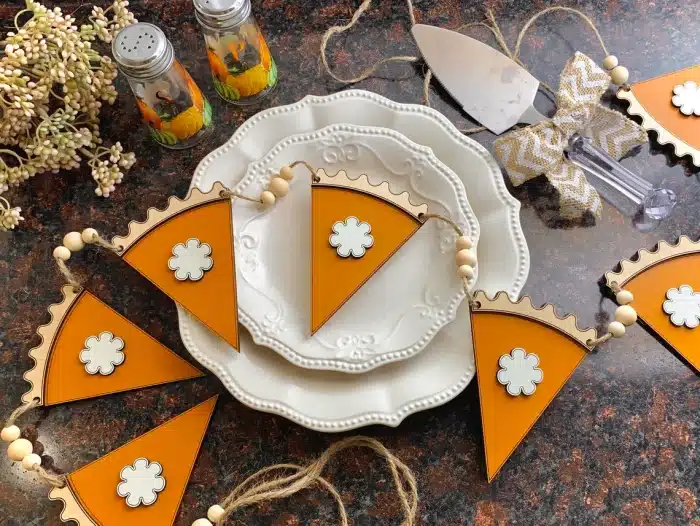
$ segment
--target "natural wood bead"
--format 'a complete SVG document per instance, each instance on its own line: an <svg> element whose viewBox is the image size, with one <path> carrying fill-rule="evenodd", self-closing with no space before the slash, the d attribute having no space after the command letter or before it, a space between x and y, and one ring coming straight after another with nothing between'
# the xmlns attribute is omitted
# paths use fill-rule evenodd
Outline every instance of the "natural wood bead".
<svg viewBox="0 0 700 526"><path fill-rule="evenodd" d="M225 513L224 508L217 504L215 504L208 509L207 516L209 521L215 523L221 519Z"/></svg>
<svg viewBox="0 0 700 526"><path fill-rule="evenodd" d="M25 470L32 470L35 465L41 465L41 458L37 453L32 453L22 458L22 464Z"/></svg>
<svg viewBox="0 0 700 526"><path fill-rule="evenodd" d="M63 261L66 261L70 259L71 255L71 251L67 248L64 246L58 246L54 249L53 253L53 257L59 259Z"/></svg>
<svg viewBox="0 0 700 526"><path fill-rule="evenodd" d="M279 176L283 179L289 181L291 181L294 177L293 171L291 167L286 165L280 169Z"/></svg>
<svg viewBox="0 0 700 526"><path fill-rule="evenodd" d="M617 308L614 315L615 320L621 323L626 326L630 326L634 324L637 320L637 313L631 306L627 305L622 305Z"/></svg>
<svg viewBox="0 0 700 526"><path fill-rule="evenodd" d="M0 437L3 441L8 442L12 442L16 440L21 437L21 432L19 427L15 425L11 425L2 429L0 433Z"/></svg>
<svg viewBox="0 0 700 526"><path fill-rule="evenodd" d="M626 83L629 79L629 73L628 69L623 66L616 66L610 73L611 80L613 84L620 86Z"/></svg>
<svg viewBox="0 0 700 526"><path fill-rule="evenodd" d="M457 238L456 242L456 246L457 250L469 249L473 247L473 243L470 237L466 236L461 236Z"/></svg>
<svg viewBox="0 0 700 526"><path fill-rule="evenodd" d="M92 244L94 241L94 236L97 236L98 234L97 230L93 228L87 228L82 231L81 235L82 241L86 244Z"/></svg>
<svg viewBox="0 0 700 526"><path fill-rule="evenodd" d="M213 526L213 525L208 519L204 518L202 518L195 520L192 524L192 526Z"/></svg>
<svg viewBox="0 0 700 526"><path fill-rule="evenodd" d="M28 455L32 454L33 450L33 446L29 440L20 438L13 441L8 447L7 453L9 458L14 461L21 461Z"/></svg>
<svg viewBox="0 0 700 526"><path fill-rule="evenodd" d="M63 245L67 248L72 252L77 252L83 249L85 244L84 243L81 236L81 233L73 231L66 234L63 239Z"/></svg>
<svg viewBox="0 0 700 526"><path fill-rule="evenodd" d="M471 279L475 276L474 268L469 265L463 265L458 268L458 274L460 278Z"/></svg>
<svg viewBox="0 0 700 526"><path fill-rule="evenodd" d="M456 261L458 268L464 265L468 265L472 267L476 265L477 261L476 257L471 250L465 249L461 249L456 254Z"/></svg>
<svg viewBox="0 0 700 526"><path fill-rule="evenodd" d="M609 71L613 69L617 66L618 66L619 62L616 56L612 55L608 55L603 61L603 67L607 70Z"/></svg>
<svg viewBox="0 0 700 526"><path fill-rule="evenodd" d="M618 338L624 336L626 329L624 325L618 321L612 321L608 326L608 332L612 334L612 336Z"/></svg>
<svg viewBox="0 0 700 526"><path fill-rule="evenodd" d="M267 190L262 192L261 197L261 202L266 206L270 206L274 204L276 200L276 198L274 194L270 191Z"/></svg>
<svg viewBox="0 0 700 526"><path fill-rule="evenodd" d="M616 300L619 305L626 305L632 302L634 299L632 292L625 290L620 290L616 295Z"/></svg>
<svg viewBox="0 0 700 526"><path fill-rule="evenodd" d="M283 197L287 195L289 191L289 183L281 177L273 177L268 186L268 190L272 192L276 197Z"/></svg>

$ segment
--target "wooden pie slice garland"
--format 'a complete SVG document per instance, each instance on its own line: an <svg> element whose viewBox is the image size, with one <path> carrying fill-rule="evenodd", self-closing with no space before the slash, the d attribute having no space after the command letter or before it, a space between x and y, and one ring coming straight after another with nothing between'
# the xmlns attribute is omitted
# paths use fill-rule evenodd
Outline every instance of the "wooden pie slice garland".
<svg viewBox="0 0 700 526"><path fill-rule="evenodd" d="M333 177L320 168L311 189L312 215L311 322L311 334L315 333L329 319L408 241L423 224L420 218L428 209L427 204L415 205L410 201L408 191L398 194L392 193L387 182L372 186L366 174L351 180L345 171L340 171Z"/></svg>
<svg viewBox="0 0 700 526"><path fill-rule="evenodd" d="M558 317L551 304L540 309L534 308L529 297L524 297L514 304L505 292L499 292L494 299L489 299L484 292L478 291L474 296L471 317L473 343L478 384L488 482L492 481L502 467L590 350L589 343L596 338L596 331L592 329L580 330L573 315L563 318Z"/></svg>
<svg viewBox="0 0 700 526"><path fill-rule="evenodd" d="M628 113L642 118L642 126L648 131L652 130L657 132L659 144L671 144L674 148L676 155L680 157L687 155L691 156L694 166L700 166L700 98L697 91L690 93L694 89L691 85L685 86L688 81L700 86L700 64L686 69L633 84L629 89L623 87L617 93L617 97L630 103ZM692 114L687 115L681 111L686 102L683 97L687 97L688 102L685 111ZM693 105L693 100L698 100ZM697 113L692 112L697 108Z"/></svg>
<svg viewBox="0 0 700 526"><path fill-rule="evenodd" d="M35 402L47 406L203 376L203 373L146 333L86 290L75 292L71 286L64 286L62 292L64 297L62 303L51 305L48 310L52 318L49 324L39 327L37 331L43 342L28 353L35 360L35 366L24 375L32 388L22 396L25 403Z"/></svg>
<svg viewBox="0 0 700 526"><path fill-rule="evenodd" d="M61 500L65 504L60 519L65 522L76 521L79 526L117 526L134 525L165 526L173 524L211 418L218 397L213 397L133 440L121 447L66 476L66 486L52 489L49 495L50 500Z"/></svg>
<svg viewBox="0 0 700 526"><path fill-rule="evenodd" d="M234 236L230 196L226 194L224 185L217 183L206 194L194 187L183 201L175 197L170 198L166 210L150 208L144 222L131 221L128 236L114 236L112 243L123 248L120 253L125 261L235 349L239 349L235 263L234 256Z"/></svg>
<svg viewBox="0 0 700 526"><path fill-rule="evenodd" d="M681 236L675 246L662 240L653 251L641 249L633 260L621 260L619 272L608 272L605 276L607 285L616 293L616 299L619 304L632 305L645 325L681 355L696 371L700 372L700 241L695 242L685 236Z"/></svg>

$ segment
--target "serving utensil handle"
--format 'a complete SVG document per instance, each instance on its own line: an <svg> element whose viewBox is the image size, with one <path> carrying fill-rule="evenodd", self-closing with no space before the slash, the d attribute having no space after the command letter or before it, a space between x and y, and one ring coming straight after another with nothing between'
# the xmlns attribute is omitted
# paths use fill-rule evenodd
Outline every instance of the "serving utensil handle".
<svg viewBox="0 0 700 526"><path fill-rule="evenodd" d="M635 215L641 208L646 216L652 219L659 220L666 218L670 215L677 201L675 193L669 189L655 187L650 183L625 167L605 151L595 145L590 138L581 136L577 133L570 138L567 150L567 155L569 159L594 178L590 181L600 192L604 197L621 211L630 215Z"/></svg>

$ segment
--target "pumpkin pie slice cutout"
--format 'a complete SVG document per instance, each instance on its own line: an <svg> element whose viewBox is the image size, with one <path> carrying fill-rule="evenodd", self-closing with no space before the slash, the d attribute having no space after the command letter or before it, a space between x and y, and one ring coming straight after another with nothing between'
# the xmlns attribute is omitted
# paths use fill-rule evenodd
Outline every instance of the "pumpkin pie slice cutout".
<svg viewBox="0 0 700 526"><path fill-rule="evenodd" d="M700 83L700 64L686 69L633 84L630 89L621 88L617 93L618 98L629 101L628 113L642 118L642 125L647 131L652 130L657 132L659 144L671 144L679 157L690 155L695 166L700 166L700 102L684 106L685 101L700 101L698 87ZM695 107L699 113L693 114Z"/></svg>
<svg viewBox="0 0 700 526"><path fill-rule="evenodd" d="M203 376L203 373L166 347L86 290L75 292L71 286L64 286L62 290L64 298L60 304L51 305L49 309L52 319L50 323L40 327L37 331L42 338L42 344L28 352L35 362L35 366L23 376L33 387L22 396L25 404L37 399L41 405L47 406Z"/></svg>
<svg viewBox="0 0 700 526"><path fill-rule="evenodd" d="M167 526L173 524L211 418L218 397L213 397L68 475L66 487L52 489L49 495L50 500L62 500L65 508L60 515L63 522L76 521L79 526L121 526L132 525Z"/></svg>
<svg viewBox="0 0 700 526"><path fill-rule="evenodd" d="M491 300L481 291L474 295L474 304L471 315L473 343L477 376L488 481L492 480L588 353L587 341L596 338L595 329L579 330L574 316L563 318L557 317L551 304L537 310L532 306L530 298L526 297L514 304L504 291Z"/></svg>
<svg viewBox="0 0 700 526"><path fill-rule="evenodd" d="M166 210L149 209L147 219L141 223L133 221L129 224L129 235L113 237L112 243L123 248L121 254L124 260L161 290L234 348L239 350L238 317L234 252L234 237L230 198L221 196L226 187L217 182L207 194L194 187L184 200L171 196Z"/></svg>
<svg viewBox="0 0 700 526"><path fill-rule="evenodd" d="M654 251L640 250L633 261L625 260L620 262L620 272L607 272L605 276L608 287L612 288L616 286L632 293L634 298L631 304L644 324L683 357L696 371L700 373L700 242L694 242L686 236L681 236L677 244L673 245L661 240Z"/></svg>
<svg viewBox="0 0 700 526"><path fill-rule="evenodd" d="M311 195L312 260L311 277L311 335L320 329L349 299L364 284L405 244L422 225L421 214L427 213L427 204L415 205L411 203L407 192L398 195L391 192L387 181L375 186L368 181L367 174L351 180L343 170L332 176L319 169L316 173L319 179L312 184Z"/></svg>

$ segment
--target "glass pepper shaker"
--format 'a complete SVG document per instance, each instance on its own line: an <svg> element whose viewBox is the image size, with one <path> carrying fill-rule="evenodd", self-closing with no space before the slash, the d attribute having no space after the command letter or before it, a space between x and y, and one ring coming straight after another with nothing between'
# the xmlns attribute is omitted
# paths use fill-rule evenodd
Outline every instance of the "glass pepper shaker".
<svg viewBox="0 0 700 526"><path fill-rule="evenodd" d="M212 108L195 82L179 61L175 58L172 46L161 29L151 24L145 23L137 23L126 27L119 32L112 44L112 52L119 69L127 78L144 122L152 138L161 145L173 149L183 149L191 147L210 134L212 127Z"/></svg>
<svg viewBox="0 0 700 526"><path fill-rule="evenodd" d="M241 105L254 104L271 92L277 84L277 68L264 38L251 12L251 0L193 0L196 17L202 27L215 89L224 100Z"/></svg>

